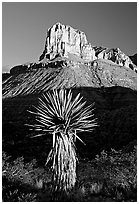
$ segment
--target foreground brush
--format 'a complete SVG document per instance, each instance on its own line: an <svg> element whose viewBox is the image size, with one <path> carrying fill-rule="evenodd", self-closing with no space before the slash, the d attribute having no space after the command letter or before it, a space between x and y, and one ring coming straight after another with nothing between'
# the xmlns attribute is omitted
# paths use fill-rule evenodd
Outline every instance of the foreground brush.
<svg viewBox="0 0 139 204"><path fill-rule="evenodd" d="M93 110L93 105L87 106L85 101L83 101L83 97L80 96L80 92L73 100L73 96L71 90L69 91L63 89L61 90L54 90L45 94L44 93L40 99L39 97L39 103L37 107L35 107L35 112L28 111L35 115L37 124L30 125L35 132L36 133L35 137L46 135L49 133L53 136L53 145L47 159L46 164L47 165L49 161L52 161L53 186L53 192L67 192L73 188L75 184L76 180L76 167L77 157L75 148L75 144L76 138L85 143L76 135L80 132L85 131L92 131L96 124L94 117Z"/></svg>

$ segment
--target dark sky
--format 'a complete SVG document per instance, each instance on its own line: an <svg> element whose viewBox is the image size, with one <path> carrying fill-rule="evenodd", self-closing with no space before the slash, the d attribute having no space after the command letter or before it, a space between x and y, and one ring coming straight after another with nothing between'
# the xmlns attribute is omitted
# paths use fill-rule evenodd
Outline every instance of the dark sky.
<svg viewBox="0 0 139 204"><path fill-rule="evenodd" d="M69 25L80 30L85 32L87 36L88 41L94 45L101 46L101 45L109 48L118 47L127 55L131 55L137 52L137 3L123 2L125 3L117 2L116 3L112 2L107 3L105 2L87 2L89 3L81 2L30 2L3 2L2 5L2 63L4 67L2 71L7 71L6 68L7 65L13 66L22 63L36 61L42 53L44 48L45 38L47 29L57 22L61 22L62 24Z"/></svg>

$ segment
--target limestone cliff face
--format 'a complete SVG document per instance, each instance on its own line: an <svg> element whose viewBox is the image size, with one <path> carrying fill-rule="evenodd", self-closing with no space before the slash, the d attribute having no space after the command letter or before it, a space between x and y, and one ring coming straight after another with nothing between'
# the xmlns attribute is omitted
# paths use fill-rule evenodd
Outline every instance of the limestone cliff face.
<svg viewBox="0 0 139 204"><path fill-rule="evenodd" d="M46 35L46 39L44 51L37 62L29 63L24 64L13 67L10 71L11 74L18 74L28 72L35 70L39 68L57 67L62 66L66 64L71 66L71 63L75 65L80 64L78 63L84 64L88 64L89 67L92 64L94 60L101 59L107 60L107 64L110 61L114 62L117 65L123 66L131 69L137 72L137 68L135 64L137 64L137 55L132 56L130 57L125 54L118 48L112 48L110 49L105 47L99 46L92 46L87 40L85 33L79 30L75 29L70 26L61 24L62 23L56 23L56 24L49 28Z"/></svg>
<svg viewBox="0 0 139 204"><path fill-rule="evenodd" d="M123 66L128 67L136 71L136 67L128 56L123 53L119 48L111 48L113 49L104 48L100 49L100 46L97 50L96 48L96 53L97 59L103 59L110 60L114 62L119 65Z"/></svg>
<svg viewBox="0 0 139 204"><path fill-rule="evenodd" d="M42 55L40 57L40 61L46 58L51 59L55 58L57 54L58 55L68 57L68 53L73 54L75 54L80 57L84 59L84 60L91 61L97 58L95 56L95 51L92 47L91 44L88 43L85 33L79 30L77 30L71 27L66 25L62 25L61 23L57 23L50 28L48 30L46 38L45 48Z"/></svg>

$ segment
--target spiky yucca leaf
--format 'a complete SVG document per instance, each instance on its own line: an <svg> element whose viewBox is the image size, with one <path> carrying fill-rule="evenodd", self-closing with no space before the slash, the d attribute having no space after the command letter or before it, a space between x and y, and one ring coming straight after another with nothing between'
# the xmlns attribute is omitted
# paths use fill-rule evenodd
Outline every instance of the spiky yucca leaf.
<svg viewBox="0 0 139 204"><path fill-rule="evenodd" d="M47 95L43 94L42 98L39 98L39 103L38 107L35 107L36 111L36 112L33 113L36 115L36 120L38 124L32 126L34 127L36 131L41 131L42 135L47 133L46 132L46 131L51 133L56 132L63 131L66 135L68 131L72 133L76 130L77 132L84 131L89 131L93 130L94 126L96 126L95 119L89 119L95 117L92 113L93 109L92 110L93 105L86 107L86 102L83 102L83 97L80 97L80 92L73 101L71 90L70 90L68 94L67 91L62 89L58 92L57 90L53 90L52 93L48 91Z"/></svg>
<svg viewBox="0 0 139 204"><path fill-rule="evenodd" d="M39 103L37 107L35 107L35 112L30 112L35 114L37 124L30 125L37 133L34 137L45 135L48 132L53 135L53 145L52 149L49 154L47 159L46 164L51 160L52 164L54 191L66 191L71 189L75 185L76 179L76 162L77 158L75 148L75 142L74 144L76 138L83 142L78 136L77 133L83 131L92 131L96 125L94 117L93 110L93 105L86 106L86 102L83 101L83 97L80 96L80 92L73 100L73 96L71 91L63 90L54 90L45 94L43 94L42 98L39 98Z"/></svg>

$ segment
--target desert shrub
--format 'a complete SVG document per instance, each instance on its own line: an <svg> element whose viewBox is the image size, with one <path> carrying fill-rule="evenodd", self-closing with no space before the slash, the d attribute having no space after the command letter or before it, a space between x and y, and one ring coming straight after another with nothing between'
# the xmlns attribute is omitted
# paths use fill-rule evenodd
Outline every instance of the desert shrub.
<svg viewBox="0 0 139 204"><path fill-rule="evenodd" d="M122 150L116 151L113 148L110 152L102 151L100 155L97 155L95 159L91 160L85 159L80 158L80 162L77 168L77 181L75 186L68 196L64 198L61 194L61 201L95 201L99 202L106 201L136 201L137 192L137 167L136 162L137 158L136 151L136 145L134 148L128 152L129 148L123 148ZM19 158L13 162L10 157L3 153L3 201L10 202L17 202L48 201L48 202L52 200L51 193L52 184L51 181L51 175L44 169L37 166L36 161L32 162L28 164L24 162L23 158ZM39 184L39 177L45 182L45 188L39 191L35 181L38 179L38 186ZM18 174L14 175L15 168L14 164L17 164L16 171L17 169ZM31 176L25 173L32 170ZM31 179L27 180L27 177ZM24 176L26 179L24 180ZM38 193L41 192L41 194Z"/></svg>
<svg viewBox="0 0 139 204"><path fill-rule="evenodd" d="M2 169L3 167L2 174L2 175L11 181L18 181L20 182L29 184L34 185L35 171L36 164L36 160L33 160L29 163L25 163L23 157L20 157L13 161L10 161L10 157L6 155L5 151L3 154L3 162Z"/></svg>
<svg viewBox="0 0 139 204"><path fill-rule="evenodd" d="M37 166L37 163L35 159L28 163L25 163L23 157L20 157L15 160L14 160L4 152L3 153L2 169L3 193L3 201L7 202L9 201L18 202L23 201L28 202L35 201L37 198L37 191L44 188L45 183L50 182L51 178L51 176L46 169Z"/></svg>
<svg viewBox="0 0 139 204"><path fill-rule="evenodd" d="M6 202L32 202L37 200L37 193L34 191L30 189L29 190L29 186L27 189L27 186L22 184L21 182L17 181L11 181L4 177L3 180L2 197L3 201Z"/></svg>
<svg viewBox="0 0 139 204"><path fill-rule="evenodd" d="M106 197L112 199L116 201L136 201L137 191L136 193L137 187L137 165L136 163L137 159L136 150L136 146L133 147L135 148L131 150L133 151L127 152L123 151L124 149L117 151L116 152L113 148L112 150L108 152L103 150L100 155L97 155L96 158L90 161L86 160L82 160L79 165L80 165L77 172L78 184L78 193L82 193L82 196L87 199L90 195L92 196L96 196L100 197L100 195L103 196L102 201L104 197Z"/></svg>
<svg viewBox="0 0 139 204"><path fill-rule="evenodd" d="M110 152L102 151L100 155L97 155L95 159L96 163L96 170L98 170L98 174L99 174L103 175L103 179L104 179L106 184L105 187L104 191L108 194L113 196L114 197L119 200L123 200L127 198L128 195L133 195L137 188L137 179L136 181L137 175L137 167L136 163L137 159L136 152L136 145L133 150L134 151L132 151L128 153L123 152L122 150L116 151L112 148Z"/></svg>

